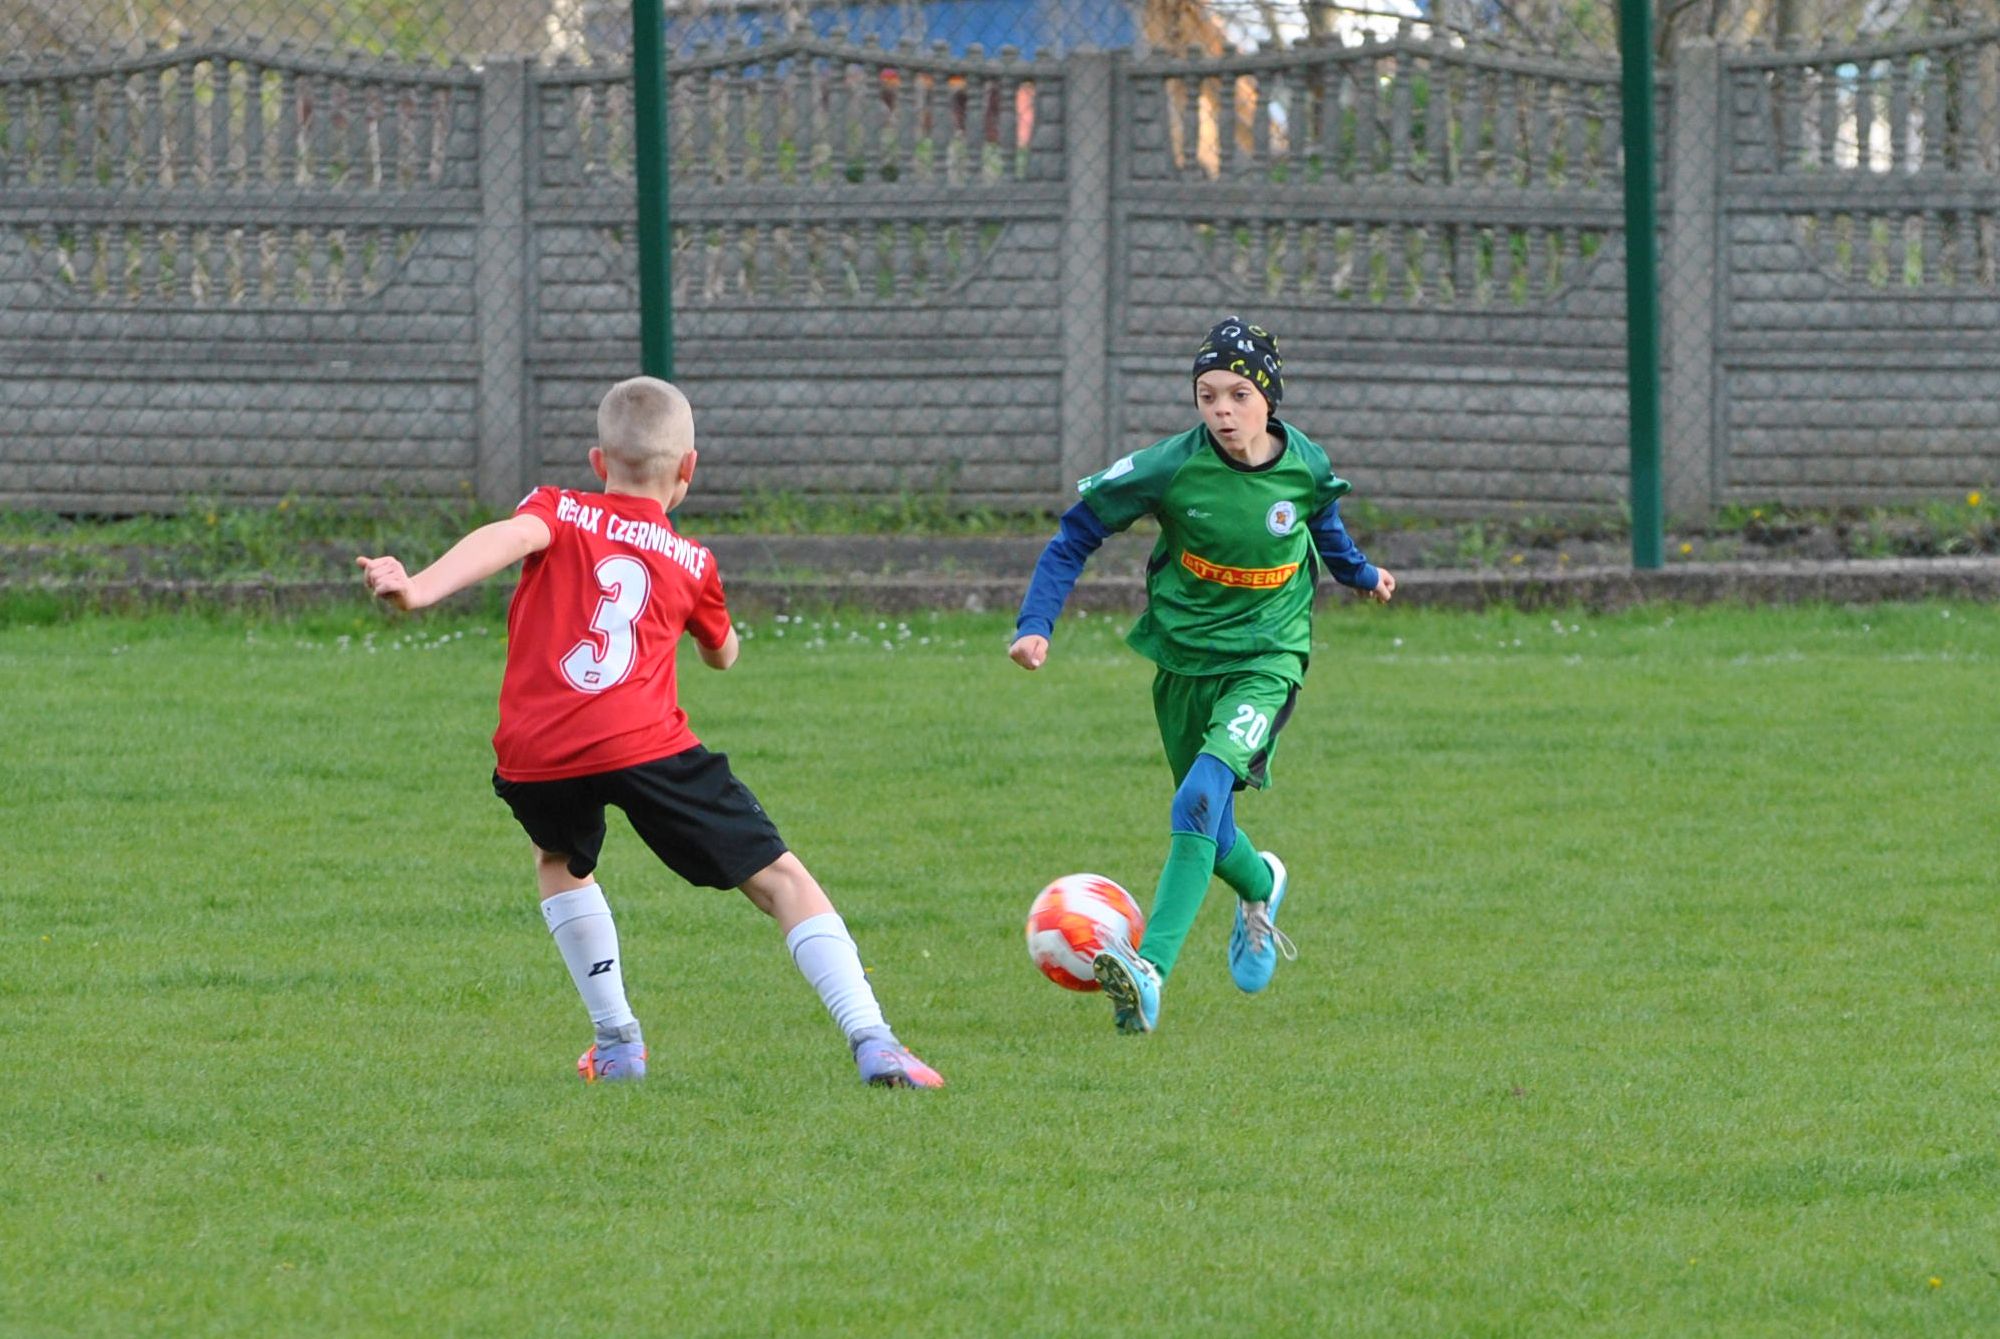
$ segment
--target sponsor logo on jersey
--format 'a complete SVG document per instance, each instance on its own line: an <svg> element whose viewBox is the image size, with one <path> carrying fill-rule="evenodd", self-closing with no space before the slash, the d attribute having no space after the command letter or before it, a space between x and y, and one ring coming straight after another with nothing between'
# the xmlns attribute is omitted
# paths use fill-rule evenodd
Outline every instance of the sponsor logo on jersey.
<svg viewBox="0 0 2000 1339"><path fill-rule="evenodd" d="M618 516L614 514L605 528L604 538L661 554L684 568L692 576L699 579L703 576L709 555L703 546L675 534L667 527L655 522Z"/></svg>
<svg viewBox="0 0 2000 1339"><path fill-rule="evenodd" d="M676 534L667 526L648 520L625 517L614 512L607 514L605 506L584 504L565 494L557 500L556 519L610 541L661 554L682 567L698 580L704 575L710 554L703 546Z"/></svg>
<svg viewBox="0 0 2000 1339"><path fill-rule="evenodd" d="M1266 568L1243 568L1214 563L1190 552L1183 552L1180 560L1182 567L1198 579L1231 587L1262 589L1281 587L1298 572L1301 564L1297 562Z"/></svg>
<svg viewBox="0 0 2000 1339"><path fill-rule="evenodd" d="M1297 522L1297 509L1295 504L1288 500L1280 500L1272 505L1266 515L1266 528L1272 535L1282 537L1290 534Z"/></svg>
<svg viewBox="0 0 2000 1339"><path fill-rule="evenodd" d="M603 507L586 505L567 495L559 497L556 509L556 517L559 522L569 524L593 534L597 534L604 511Z"/></svg>

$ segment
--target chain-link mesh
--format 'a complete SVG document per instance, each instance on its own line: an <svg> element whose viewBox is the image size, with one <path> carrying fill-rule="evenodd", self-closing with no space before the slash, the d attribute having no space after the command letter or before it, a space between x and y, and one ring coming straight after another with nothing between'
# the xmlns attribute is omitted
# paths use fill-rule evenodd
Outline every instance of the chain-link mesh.
<svg viewBox="0 0 2000 1339"><path fill-rule="evenodd" d="M699 506L734 506L763 493L861 499L919 492L1014 509L1059 504L1076 476L1187 423L1190 350L1214 318L1238 310L1279 332L1287 355L1287 409L1386 505L1455 514L1617 512L1627 488L1622 162L1615 6L1493 0L1387 0L1375 7L1247 0L933 0L835 4L713 0L668 6L673 351L705 445ZM97 512L174 509L187 497L474 497L502 507L534 480L581 481L598 393L639 366L629 5L596 0L0 0L0 504ZM1904 3L1664 4L1657 19L1666 490L1676 517L1765 500L1850 503L1949 495L2000 476L2000 237L2000 40L1989 13Z"/></svg>

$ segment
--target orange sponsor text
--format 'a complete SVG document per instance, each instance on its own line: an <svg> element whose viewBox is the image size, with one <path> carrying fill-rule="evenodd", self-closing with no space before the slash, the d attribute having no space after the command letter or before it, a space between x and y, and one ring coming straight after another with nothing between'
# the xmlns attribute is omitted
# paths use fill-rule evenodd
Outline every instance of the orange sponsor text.
<svg viewBox="0 0 2000 1339"><path fill-rule="evenodd" d="M1243 568L1214 563L1191 553L1184 552L1181 557L1181 565L1198 579L1234 587L1261 588L1273 588L1285 585L1301 567L1297 562L1266 568Z"/></svg>

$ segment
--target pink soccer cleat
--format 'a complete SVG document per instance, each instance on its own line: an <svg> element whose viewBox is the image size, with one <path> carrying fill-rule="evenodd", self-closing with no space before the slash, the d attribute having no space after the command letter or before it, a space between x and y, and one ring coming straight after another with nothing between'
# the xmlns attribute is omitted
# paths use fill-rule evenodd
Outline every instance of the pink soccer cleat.
<svg viewBox="0 0 2000 1339"><path fill-rule="evenodd" d="M579 1057L576 1068L585 1083L635 1081L645 1078L647 1052L642 1042L595 1044Z"/></svg>
<svg viewBox="0 0 2000 1339"><path fill-rule="evenodd" d="M871 1086L936 1089L946 1085L943 1077L897 1041L893 1034L881 1032L859 1038L853 1050L861 1080Z"/></svg>

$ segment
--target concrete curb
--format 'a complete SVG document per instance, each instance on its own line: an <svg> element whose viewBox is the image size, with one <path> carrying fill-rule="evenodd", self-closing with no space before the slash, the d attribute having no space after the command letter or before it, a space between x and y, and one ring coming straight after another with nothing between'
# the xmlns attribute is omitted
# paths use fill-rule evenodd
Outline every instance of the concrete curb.
<svg viewBox="0 0 2000 1339"><path fill-rule="evenodd" d="M1458 608L1576 606L1602 612L1650 602L1776 604L1815 602L1846 604L1930 598L2000 601L2000 557L1973 558L1806 561L1759 563L1685 563L1645 572L1626 567L1589 567L1554 571L1413 571L1400 584L1398 597L1429 605Z"/></svg>
<svg viewBox="0 0 2000 1339"><path fill-rule="evenodd" d="M1968 558L1677 564L1654 572L1607 566L1530 570L1411 570L1400 578L1398 605L1461 609L1574 607L1603 612L1650 602L1776 604L1819 602L1852 604L1931 597L2000 603L2000 557ZM912 572L818 576L761 575L754 571L726 578L731 604L745 611L784 611L846 606L887 613L935 609L1014 610L1025 588L1026 574ZM88 608L106 610L219 607L291 611L353 599L362 593L358 580L213 582L128 579L109 582L0 582L0 593L44 592ZM1086 577L1077 587L1068 607L1096 612L1136 612L1144 603L1143 579L1135 574ZM1352 596L1329 581L1321 589L1322 604Z"/></svg>
<svg viewBox="0 0 2000 1339"><path fill-rule="evenodd" d="M1576 607L1603 612L1651 602L1777 604L1824 602L1844 604L1930 598L2000 601L2000 558L1802 562L1766 564L1685 564L1654 571L1604 567L1538 571L1411 571L1399 578L1397 604L1458 609ZM889 576L793 579L750 577L729 582L731 603L784 610L848 604L889 612L936 608L1013 610L1021 600L1026 578ZM1080 581L1068 606L1099 612L1136 612L1145 602L1142 577L1104 577ZM1319 591L1322 604L1354 596L1329 581Z"/></svg>

